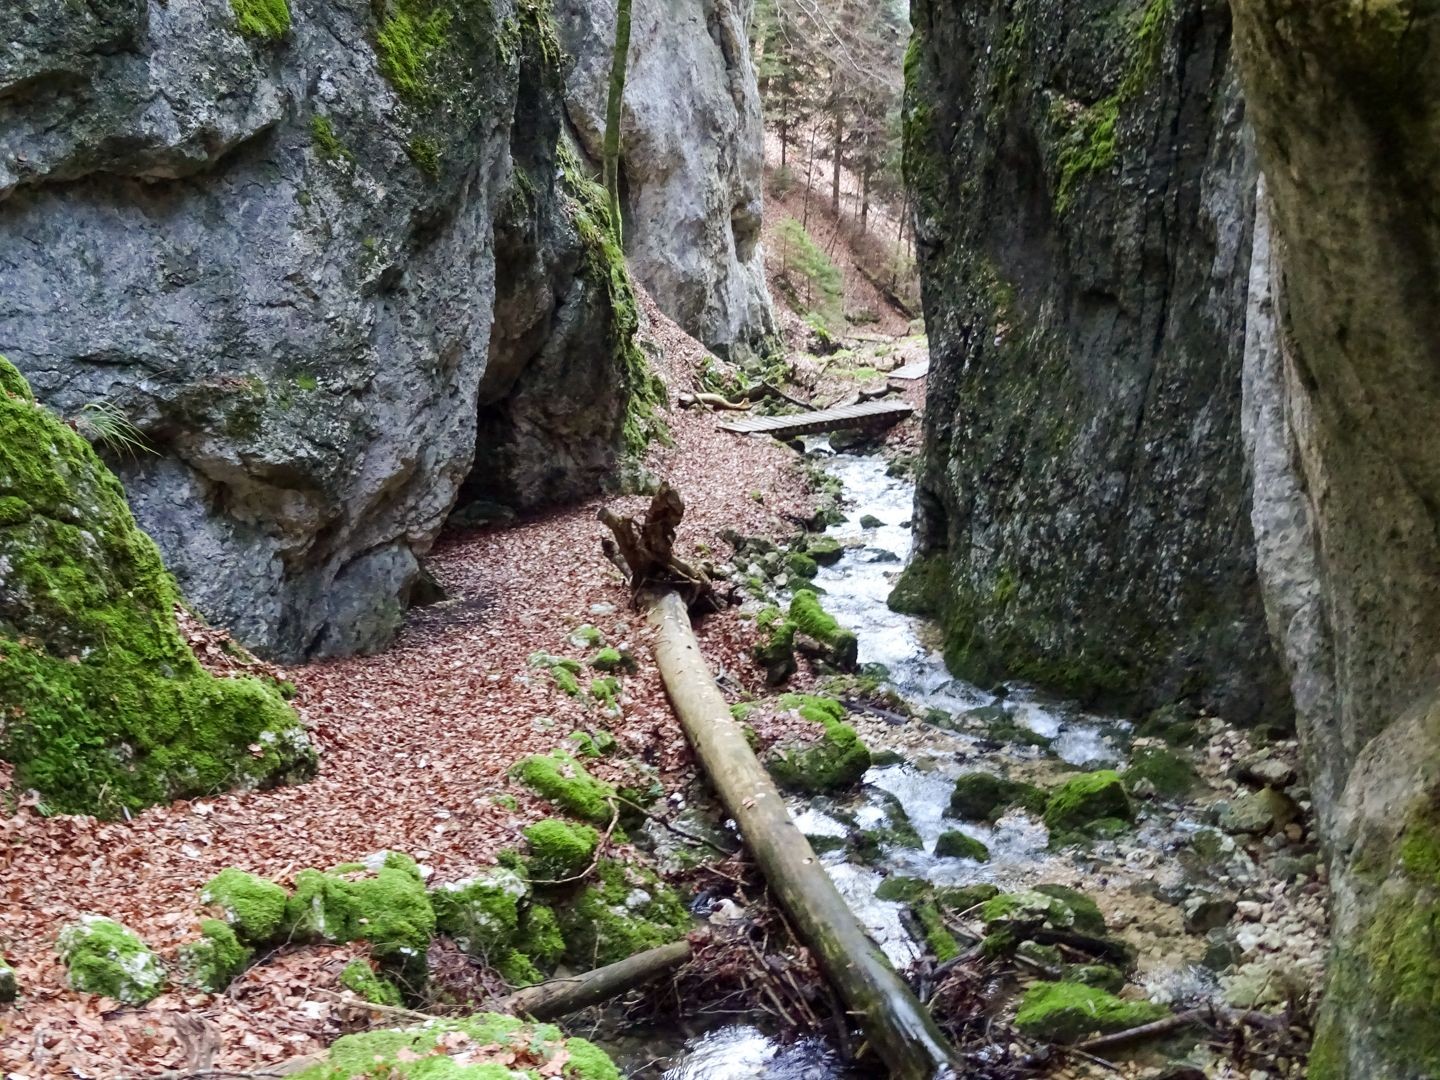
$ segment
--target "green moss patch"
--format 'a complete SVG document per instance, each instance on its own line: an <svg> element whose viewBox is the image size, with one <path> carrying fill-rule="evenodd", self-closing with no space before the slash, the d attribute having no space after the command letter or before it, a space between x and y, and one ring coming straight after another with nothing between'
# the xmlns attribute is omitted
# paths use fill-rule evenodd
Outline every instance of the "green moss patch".
<svg viewBox="0 0 1440 1080"><path fill-rule="evenodd" d="M257 40L270 41L276 40L288 33L291 23L291 13L287 0L230 0L238 28L243 35Z"/></svg>
<svg viewBox="0 0 1440 1080"><path fill-rule="evenodd" d="M601 1049L582 1039L565 1037L554 1025L528 1023L515 1018L487 1012L467 1019L436 1020L403 1031L383 1030L345 1036L335 1041L324 1061L297 1074L294 1080L514 1080L517 1076L540 1080L542 1076L564 1080L623 1080L619 1071Z"/></svg>
<svg viewBox="0 0 1440 1080"><path fill-rule="evenodd" d="M285 889L276 883L232 867L224 870L203 887L200 894L201 904L220 909L226 922L232 926L241 941L254 945L262 945L273 941L285 926L288 895Z"/></svg>
<svg viewBox="0 0 1440 1080"><path fill-rule="evenodd" d="M0 393L0 505L0 567L0 699L6 711L0 729L0 756L14 765L16 788L39 790L51 810L112 816L173 798L303 779L313 774L317 757L292 709L273 688L255 679L218 678L203 669L179 632L174 613L182 598L151 540L136 525L119 484L79 434L30 399L28 389ZM17 371L0 357L0 378L7 387L25 387Z"/></svg>
<svg viewBox="0 0 1440 1080"><path fill-rule="evenodd" d="M501 867L480 876L439 886L430 894L437 928L450 936L467 952L482 957L490 957L509 947L519 928L521 905L530 893L529 884L513 869Z"/></svg>
<svg viewBox="0 0 1440 1080"><path fill-rule="evenodd" d="M403 1004L403 996L399 988L392 982L379 975L369 961L362 958L357 958L349 963L340 975L340 985L365 1001L374 1004L395 1007Z"/></svg>
<svg viewBox="0 0 1440 1080"><path fill-rule="evenodd" d="M875 889L875 898L887 901L908 902L919 900L930 892L930 884L923 879L896 875L887 878Z"/></svg>
<svg viewBox="0 0 1440 1080"><path fill-rule="evenodd" d="M780 785L789 789L816 794L841 789L857 783L872 764L869 749L850 725L843 722L847 714L843 705L834 699L809 695L786 694L778 700L782 708L797 711L803 718L820 725L824 731L817 743L780 747L765 761L767 769Z"/></svg>
<svg viewBox="0 0 1440 1080"><path fill-rule="evenodd" d="M566 953L572 965L585 970L621 960L635 953L682 938L694 924L680 897L650 870L604 858L597 866L594 881L557 906L556 916L566 944Z"/></svg>
<svg viewBox="0 0 1440 1080"><path fill-rule="evenodd" d="M166 972L157 955L134 933L112 919L88 915L62 928L57 941L57 950L67 970L67 982L75 990L102 995L128 1005L142 1005L159 995L165 986Z"/></svg>
<svg viewBox="0 0 1440 1080"><path fill-rule="evenodd" d="M848 670L855 666L858 656L858 640L854 633L844 628L822 607L816 594L810 591L801 591L793 597L789 610L789 618L795 625L798 631L827 648L827 658L835 667Z"/></svg>
<svg viewBox="0 0 1440 1080"><path fill-rule="evenodd" d="M1099 936L1104 935L1108 930L1102 913L1095 901L1081 891L1070 887L1056 884L1041 884L1034 887L1034 892L1062 901L1072 911L1074 928L1083 933Z"/></svg>
<svg viewBox="0 0 1440 1080"><path fill-rule="evenodd" d="M538 794L583 820L606 824L613 816L611 800L615 794L614 787L593 777L573 755L558 749L547 755L533 755L522 760L512 767L511 775Z"/></svg>
<svg viewBox="0 0 1440 1080"><path fill-rule="evenodd" d="M754 661L765 670L765 682L771 686L779 686L788 680L798 669L795 648L796 624L787 619L764 623L760 627L762 638L751 650Z"/></svg>
<svg viewBox="0 0 1440 1080"><path fill-rule="evenodd" d="M632 673L638 670L638 665L634 657L629 652L611 647L605 647L596 652L590 660L590 665L597 670L610 673Z"/></svg>
<svg viewBox="0 0 1440 1080"><path fill-rule="evenodd" d="M1171 798L1182 798L1193 790L1199 779L1194 767L1187 760L1170 750L1155 748L1147 748L1135 751L1123 776L1127 789L1133 793L1137 784L1142 781L1148 781L1159 795Z"/></svg>
<svg viewBox="0 0 1440 1080"><path fill-rule="evenodd" d="M1104 990L1110 993L1119 993L1125 985L1125 976L1119 969L1105 964L1082 964L1066 966L1061 981L1077 983Z"/></svg>
<svg viewBox="0 0 1440 1080"><path fill-rule="evenodd" d="M1112 770L1102 770L1074 777L1065 783L1050 796L1044 811L1044 823L1054 833L1081 831L1102 819L1112 819L1131 823L1135 818L1135 808L1119 774Z"/></svg>
<svg viewBox="0 0 1440 1080"><path fill-rule="evenodd" d="M1023 997L1014 1024L1023 1034L1050 1042L1065 1043L1077 1042L1089 1035L1115 1032L1153 1022L1170 1015L1169 1008L1151 1003L1125 1001L1104 990L1079 983L1059 982L1041 982L1030 988Z"/></svg>
<svg viewBox="0 0 1440 1080"><path fill-rule="evenodd" d="M242 944L230 924L214 919L206 919L201 922L199 939L181 946L177 955L182 979L189 984L209 992L221 992L247 967L254 951Z"/></svg>
<svg viewBox="0 0 1440 1080"><path fill-rule="evenodd" d="M553 882L566 880L582 873L588 868L595 854L599 841L598 831L585 825L575 824L552 818L529 825L523 832L530 851L528 866L531 877L540 882Z"/></svg>

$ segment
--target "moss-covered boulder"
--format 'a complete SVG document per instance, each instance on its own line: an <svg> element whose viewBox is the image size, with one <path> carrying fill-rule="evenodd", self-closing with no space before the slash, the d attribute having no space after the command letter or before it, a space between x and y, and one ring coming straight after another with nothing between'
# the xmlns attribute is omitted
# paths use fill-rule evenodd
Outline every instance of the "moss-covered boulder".
<svg viewBox="0 0 1440 1080"><path fill-rule="evenodd" d="M532 1023L488 1012L466 1019L435 1020L403 1031L385 1030L345 1036L335 1041L325 1060L296 1074L295 1080L502 1080L557 1078L561 1080L622 1080L622 1075L604 1052L584 1039L568 1038L554 1025Z"/></svg>
<svg viewBox="0 0 1440 1080"><path fill-rule="evenodd" d="M990 851L984 843L958 830L948 830L939 835L933 853L939 857L968 859L979 862L987 862L990 858Z"/></svg>
<svg viewBox="0 0 1440 1080"><path fill-rule="evenodd" d="M1044 811L1044 823L1054 833L1078 832L1103 819L1113 819L1129 823L1135 819L1135 807L1119 774L1112 770L1102 770L1073 777L1050 795Z"/></svg>
<svg viewBox="0 0 1440 1080"><path fill-rule="evenodd" d="M931 885L924 879L900 875L893 875L885 879L876 887L874 895L879 900L899 902L911 902L919 900L931 893Z"/></svg>
<svg viewBox="0 0 1440 1080"><path fill-rule="evenodd" d="M345 864L327 872L307 868L296 875L294 891L286 905L286 931L291 940L339 943L360 940L370 943L372 956L387 968L400 971L411 986L424 982L426 954L436 927L435 911L413 860L399 852L380 852L361 863Z"/></svg>
<svg viewBox="0 0 1440 1080"><path fill-rule="evenodd" d="M597 866L593 881L556 905L555 914L566 945L566 955L572 966L584 970L612 963L636 953L683 937L692 928L693 920L677 893L646 868L604 858Z"/></svg>
<svg viewBox="0 0 1440 1080"><path fill-rule="evenodd" d="M378 974L370 962L362 958L356 958L343 969L340 976L340 985L368 1003L394 1007L403 1004L403 996L399 988L394 983Z"/></svg>
<svg viewBox="0 0 1440 1080"><path fill-rule="evenodd" d="M512 768L511 773L518 781L558 806L580 818L593 822L608 823L613 815L612 802L615 792L612 786L593 777L573 755L558 749L547 755L532 755L519 761Z"/></svg>
<svg viewBox="0 0 1440 1080"><path fill-rule="evenodd" d="M1108 932L1103 914L1093 899L1078 889L1058 884L1039 884L1034 887L1033 891L1063 902L1072 911L1074 928L1083 933L1099 936Z"/></svg>
<svg viewBox="0 0 1440 1080"><path fill-rule="evenodd" d="M806 545L806 552L814 562L822 566L829 566L838 563L844 556L844 547L838 540L830 536L820 535L809 538Z"/></svg>
<svg viewBox="0 0 1440 1080"><path fill-rule="evenodd" d="M995 885L983 882L965 886L944 887L936 890L934 898L943 911L959 914L971 912L989 900L1000 894L1000 889Z"/></svg>
<svg viewBox="0 0 1440 1080"><path fill-rule="evenodd" d="M0 1004L7 1004L15 1001L19 993L19 982L15 971L4 959L0 957Z"/></svg>
<svg viewBox="0 0 1440 1080"><path fill-rule="evenodd" d="M57 940L57 951L66 967L68 984L75 990L103 995L128 1005L141 1005L153 999L165 988L166 972L158 956L134 933L116 921L98 915L88 915L62 928Z"/></svg>
<svg viewBox="0 0 1440 1080"><path fill-rule="evenodd" d="M112 815L181 796L299 780L314 774L315 752L292 710L274 688L252 678L218 678L203 668L178 630L175 612L182 599L153 542L136 525L119 484L83 438L34 400L19 373L0 356L0 700L7 710L0 731L0 756L14 765L16 787L37 789L55 811Z"/></svg>
<svg viewBox="0 0 1440 1080"><path fill-rule="evenodd" d="M796 627L793 621L786 619L765 620L763 611L759 625L761 638L752 648L751 652L753 660L764 670L767 685L778 686L787 681L798 669L795 648Z"/></svg>
<svg viewBox="0 0 1440 1080"><path fill-rule="evenodd" d="M1033 890L1001 894L984 903L979 912L987 932L1007 931L1020 938L1038 929L1070 930L1075 926L1076 917L1074 912L1064 900Z"/></svg>
<svg viewBox="0 0 1440 1080"><path fill-rule="evenodd" d="M1031 987L1023 997L1015 1018L1016 1028L1030 1037L1058 1043L1074 1043L1087 1036L1124 1030L1156 1021L1170 1015L1169 1008L1151 1003L1126 1001L1102 989L1076 982L1040 982Z"/></svg>
<svg viewBox="0 0 1440 1080"><path fill-rule="evenodd" d="M590 666L600 671L610 673L632 673L638 670L638 665L633 655L628 651L610 647L605 647L596 652L590 659Z"/></svg>
<svg viewBox="0 0 1440 1080"><path fill-rule="evenodd" d="M537 822L525 828L523 833L529 849L528 868L531 877L537 881L546 883L562 881L583 873L592 861L599 842L599 833L589 826L552 818Z"/></svg>
<svg viewBox="0 0 1440 1080"><path fill-rule="evenodd" d="M253 956L253 950L241 943L234 930L228 923L213 919L204 919L200 925L200 937L196 940L182 945L178 952L178 962L182 980L188 984L209 992L218 992L225 989L246 967Z"/></svg>
<svg viewBox="0 0 1440 1080"><path fill-rule="evenodd" d="M870 751L852 727L844 721L847 714L844 706L835 699L810 695L786 694L779 701L782 708L798 712L800 716L820 726L822 730L817 740L776 746L766 758L766 767L781 786L793 790L817 794L844 788L858 782L871 765Z"/></svg>
<svg viewBox="0 0 1440 1080"><path fill-rule="evenodd" d="M952 816L971 821L995 821L1013 807L1019 807L1033 813L1039 813L1045 808L1046 796L1041 789L1032 785L982 772L974 772L957 777L947 812Z"/></svg>
<svg viewBox="0 0 1440 1080"><path fill-rule="evenodd" d="M273 941L286 925L286 909L288 895L285 889L274 882L233 867L224 870L209 881L200 891L201 904L218 909L241 941L253 945L262 945Z"/></svg>
<svg viewBox="0 0 1440 1080"><path fill-rule="evenodd" d="M796 593L789 608L789 620L795 624L797 631L822 646L825 660L840 670L852 670L858 661L858 640L853 632L843 627L824 609L815 593L807 590Z"/></svg>
<svg viewBox="0 0 1440 1080"><path fill-rule="evenodd" d="M532 903L523 911L519 928L514 942L516 950L526 956L540 970L547 973L553 971L565 954L566 946L556 913L551 906Z"/></svg>
<svg viewBox="0 0 1440 1080"><path fill-rule="evenodd" d="M1155 794L1169 798L1182 798L1194 788L1199 778L1192 764L1172 750L1160 748L1142 748L1133 753L1128 767L1123 774L1123 779L1129 791L1138 795L1137 787L1143 783Z"/></svg>
<svg viewBox="0 0 1440 1080"><path fill-rule="evenodd" d="M462 949L474 955L488 957L509 946L519 927L521 905L531 892L528 883L514 870L502 866L479 876L440 885L430 894L437 929L451 936Z"/></svg>

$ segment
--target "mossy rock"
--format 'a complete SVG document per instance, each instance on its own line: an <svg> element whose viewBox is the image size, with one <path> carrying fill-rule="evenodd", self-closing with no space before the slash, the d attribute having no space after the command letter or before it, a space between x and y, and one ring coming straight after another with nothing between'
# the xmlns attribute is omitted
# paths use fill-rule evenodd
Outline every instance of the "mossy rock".
<svg viewBox="0 0 1440 1080"><path fill-rule="evenodd" d="M941 833L935 845L934 854L938 857L969 859L978 862L988 862L990 858L990 851L984 843L958 830L950 830Z"/></svg>
<svg viewBox="0 0 1440 1080"><path fill-rule="evenodd" d="M545 973L552 972L564 956L566 946L556 913L551 906L532 903L525 908L515 940L515 949L528 957L538 969Z"/></svg>
<svg viewBox="0 0 1440 1080"><path fill-rule="evenodd" d="M1046 793L1033 785L996 776L989 773L975 772L960 776L956 781L949 805L948 814L966 820L993 822L1014 806L1032 813L1040 813L1046 805Z"/></svg>
<svg viewBox="0 0 1440 1080"><path fill-rule="evenodd" d="M1190 793L1200 779L1191 763L1171 750L1155 748L1143 748L1133 753L1128 767L1123 774L1123 779L1129 791L1133 794L1138 783L1143 780L1152 785L1156 793L1167 798L1182 798Z"/></svg>
<svg viewBox="0 0 1440 1080"><path fill-rule="evenodd" d="M340 975L340 984L368 1003L393 1007L403 1005L403 996L399 988L394 983L378 974L370 962L362 958L356 958L347 965Z"/></svg>
<svg viewBox="0 0 1440 1080"><path fill-rule="evenodd" d="M1040 982L1031 987L1022 999L1015 1018L1015 1027L1027 1036L1055 1043L1075 1043L1090 1035L1116 1032L1154 1022L1171 1014L1167 1007L1146 1002L1125 1001L1102 989L1076 982Z"/></svg>
<svg viewBox="0 0 1440 1080"><path fill-rule="evenodd" d="M633 673L638 670L638 665L633 655L626 651L610 647L599 649L591 658L590 666L602 672L615 673Z"/></svg>
<svg viewBox="0 0 1440 1080"><path fill-rule="evenodd" d="M379 1030L344 1036L334 1042L324 1061L295 1074L295 1080L501 1080L556 1078L560 1080L622 1080L622 1074L604 1052L584 1039L566 1038L559 1028L487 1012L467 1019L438 1019L402 1030Z"/></svg>
<svg viewBox="0 0 1440 1080"><path fill-rule="evenodd" d="M133 932L114 920L94 915L88 915L62 928L57 940L57 951L66 967L68 984L75 990L102 995L128 1005L143 1005L160 994L166 983L166 972L158 956Z"/></svg>
<svg viewBox="0 0 1440 1080"><path fill-rule="evenodd" d="M618 747L618 742L610 732L601 729L593 732L576 731L565 737L576 756L593 759L602 757L615 751Z"/></svg>
<svg viewBox="0 0 1440 1080"><path fill-rule="evenodd" d="M620 712L620 699L622 692L622 684L617 676L608 675L590 680L588 691L590 698L600 705L605 712L618 716Z"/></svg>
<svg viewBox="0 0 1440 1080"><path fill-rule="evenodd" d="M778 686L787 681L798 669L795 650L796 624L787 619L769 624L762 628L762 638L751 650L752 657L758 665L764 669L766 685Z"/></svg>
<svg viewBox="0 0 1440 1080"><path fill-rule="evenodd" d="M1094 900L1078 889L1058 884L1041 884L1034 886L1033 891L1062 901L1069 907L1074 916L1073 927L1083 933L1102 937L1108 930L1102 912Z"/></svg>
<svg viewBox="0 0 1440 1080"><path fill-rule="evenodd" d="M766 767L778 783L787 789L817 794L843 789L857 783L872 765L869 749L850 725L844 722L847 713L843 705L834 699L809 695L787 694L778 699L781 708L797 711L803 718L820 725L823 730L817 742L809 744L777 747L765 760Z"/></svg>
<svg viewBox="0 0 1440 1080"><path fill-rule="evenodd" d="M604 634L596 627L589 624L584 624L570 633L568 640L570 644L579 648L598 648L604 645Z"/></svg>
<svg viewBox="0 0 1440 1080"><path fill-rule="evenodd" d="M213 919L205 919L200 924L201 938L182 945L178 952L178 962L183 982L212 993L223 991L246 968L254 954L252 950L241 943L232 927L227 923Z"/></svg>
<svg viewBox="0 0 1440 1080"><path fill-rule="evenodd" d="M442 884L429 894L437 929L453 938L460 947L472 955L487 957L510 945L519 928L521 905L530 894L529 884L515 870L500 867L479 876L457 882Z"/></svg>
<svg viewBox="0 0 1440 1080"><path fill-rule="evenodd" d="M790 573L805 579L810 579L816 577L819 571L819 564L811 555L800 551L790 551L785 557L785 564Z"/></svg>
<svg viewBox="0 0 1440 1080"><path fill-rule="evenodd" d="M1032 890L1022 890L1017 892L1001 894L984 903L979 911L987 932L1007 931L1020 939L1038 929L1070 930L1075 926L1075 913L1064 900Z"/></svg>
<svg viewBox="0 0 1440 1080"><path fill-rule="evenodd" d="M1172 746L1180 747L1196 745L1201 738L1195 710L1191 707L1181 704L1164 706L1155 710L1137 725L1135 732L1136 738L1158 738Z"/></svg>
<svg viewBox="0 0 1440 1080"><path fill-rule="evenodd" d="M0 356L0 567L0 698L7 710L0 736L0 757L13 764L16 789L37 789L51 811L112 816L175 798L296 781L313 776L317 756L294 712L275 688L254 678L221 678L203 669L179 631L174 612L183 601L154 544L135 524L121 487L83 438L35 401L19 372Z"/></svg>
<svg viewBox="0 0 1440 1080"><path fill-rule="evenodd" d="M862 529L873 529L883 527L886 523L874 515L866 514L859 519L859 523Z"/></svg>
<svg viewBox="0 0 1440 1080"><path fill-rule="evenodd" d="M8 1004L15 1001L19 994L19 982L15 970L4 959L0 957L0 1004Z"/></svg>
<svg viewBox="0 0 1440 1080"><path fill-rule="evenodd" d="M789 618L795 625L798 631L826 648L826 660L837 668L843 670L852 670L858 661L858 639L854 633L844 628L830 615L825 611L815 593L807 590L796 593L789 608Z"/></svg>
<svg viewBox="0 0 1440 1080"><path fill-rule="evenodd" d="M291 940L339 943L360 940L370 942L372 956L388 969L403 972L405 980L414 987L424 982L427 948L436 928L436 914L413 861L402 853L380 852L359 864L348 864L327 872L307 868L296 875L294 891L286 906L286 923Z"/></svg>
<svg viewBox="0 0 1440 1080"><path fill-rule="evenodd" d="M530 853L527 863L531 877L539 882L556 882L568 879L584 872L592 860L599 842L599 833L591 827L551 818L529 825L523 831Z"/></svg>
<svg viewBox="0 0 1440 1080"><path fill-rule="evenodd" d="M1124 973L1112 966L1104 964L1079 964L1066 966L1060 981L1077 983L1106 991L1113 994L1118 993L1123 989L1126 981Z"/></svg>
<svg viewBox="0 0 1440 1080"><path fill-rule="evenodd" d="M240 940L251 945L263 945L274 941L285 926L288 895L285 889L276 883L231 866L220 872L201 889L200 898L202 904L219 909Z"/></svg>
<svg viewBox="0 0 1440 1080"><path fill-rule="evenodd" d="M1001 891L997 886L989 883L978 883L967 886L945 887L935 891L935 900L942 910L957 914L971 912L981 905L999 895Z"/></svg>
<svg viewBox="0 0 1440 1080"><path fill-rule="evenodd" d="M512 766L511 775L538 794L576 816L588 821L607 824L613 816L611 801L615 793L613 786L595 779L574 756L558 748L549 755L531 755Z"/></svg>
<svg viewBox="0 0 1440 1080"><path fill-rule="evenodd" d="M912 902L930 894L931 886L927 881L918 878L896 875L887 878L878 885L874 894L877 899L898 902Z"/></svg>
<svg viewBox="0 0 1440 1080"><path fill-rule="evenodd" d="M1051 831L1060 833L1080 831L1102 819L1113 819L1125 822L1134 822L1136 809L1119 774L1112 770L1101 770L1092 773L1082 774L1067 781L1051 794L1044 811L1044 822Z"/></svg>
<svg viewBox="0 0 1440 1080"><path fill-rule="evenodd" d="M680 939L693 927L693 921L680 897L651 870L611 859L601 859L593 880L568 899L555 903L555 915L565 941L567 959L579 971L612 963L647 949Z"/></svg>
<svg viewBox="0 0 1440 1080"><path fill-rule="evenodd" d="M843 558L845 551L843 545L833 537L821 535L811 537L806 543L806 552L813 561L821 566L828 566L836 564Z"/></svg>

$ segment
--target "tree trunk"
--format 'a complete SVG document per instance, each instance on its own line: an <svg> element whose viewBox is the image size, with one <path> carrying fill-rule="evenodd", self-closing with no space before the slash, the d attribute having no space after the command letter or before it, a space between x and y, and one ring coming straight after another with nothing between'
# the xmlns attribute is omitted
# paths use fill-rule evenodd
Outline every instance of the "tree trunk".
<svg viewBox="0 0 1440 1080"><path fill-rule="evenodd" d="M776 787L751 750L702 657L684 602L672 591L649 597L649 620L658 629L654 652L668 695L698 759L803 940L814 951L822 967L895 1080L937 1080L956 1076L957 1059L932 1018L868 937L789 814Z"/></svg>
<svg viewBox="0 0 1440 1080"><path fill-rule="evenodd" d="M608 197L613 230L617 243L624 241L620 207L619 182L620 145L625 81L631 32L631 0L618 0L615 33L603 145L603 178Z"/></svg>
<svg viewBox="0 0 1440 1080"><path fill-rule="evenodd" d="M831 193L832 211L838 219L840 212L841 177L843 133L843 109L838 109L833 117L832 178L832 189Z"/></svg>
<svg viewBox="0 0 1440 1080"><path fill-rule="evenodd" d="M519 990L502 1001L498 1011L543 1020L563 1016L605 1001L660 977L689 960L692 951L689 941L679 941L638 953L618 962L569 978L555 979Z"/></svg>
<svg viewBox="0 0 1440 1080"><path fill-rule="evenodd" d="M809 148L807 154L807 168L804 201L802 215L802 227L808 230L809 213L813 183L814 150L817 130L819 125L812 119L810 125L810 135Z"/></svg>
<svg viewBox="0 0 1440 1080"><path fill-rule="evenodd" d="M871 167L867 152L867 157L862 170L861 180L860 231L862 236L867 235L868 215L870 204L869 192L870 188Z"/></svg>

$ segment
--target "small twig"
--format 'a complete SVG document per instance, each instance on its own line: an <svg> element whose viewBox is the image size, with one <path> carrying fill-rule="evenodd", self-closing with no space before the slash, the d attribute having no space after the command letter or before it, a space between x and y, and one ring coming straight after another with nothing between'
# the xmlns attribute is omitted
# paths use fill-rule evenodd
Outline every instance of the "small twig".
<svg viewBox="0 0 1440 1080"><path fill-rule="evenodd" d="M1087 1040L1072 1048L1077 1051L1103 1049L1165 1034L1178 1029L1203 1020L1210 1011L1196 1007L1153 1022Z"/></svg>
<svg viewBox="0 0 1440 1080"><path fill-rule="evenodd" d="M621 796L615 795L614 800L631 808L675 834L689 841L706 845L720 854L728 858L734 854L734 850L728 850L707 838L693 834L673 824L664 818Z"/></svg>
<svg viewBox="0 0 1440 1080"><path fill-rule="evenodd" d="M397 1006L390 1006L367 1001L352 994L343 993L320 987L311 987L308 992L343 1002L357 1008L411 1020L430 1022L445 1018L439 1015Z"/></svg>

